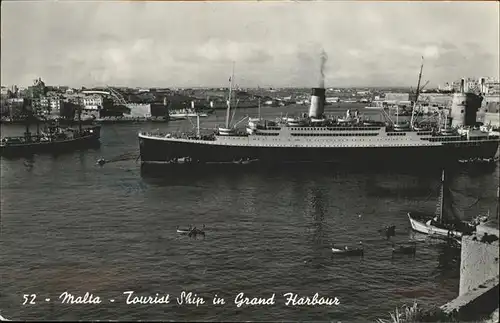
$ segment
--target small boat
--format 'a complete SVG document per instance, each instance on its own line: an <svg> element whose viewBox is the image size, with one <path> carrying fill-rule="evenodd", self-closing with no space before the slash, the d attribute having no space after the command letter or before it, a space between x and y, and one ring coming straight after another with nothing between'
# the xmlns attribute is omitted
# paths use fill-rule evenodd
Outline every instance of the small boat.
<svg viewBox="0 0 500 323"><path fill-rule="evenodd" d="M345 245L344 249L340 249L333 247L331 248L334 255L356 256L364 256L364 249L361 242L360 243L361 247L360 248L350 249L346 246Z"/></svg>
<svg viewBox="0 0 500 323"><path fill-rule="evenodd" d="M181 157L179 158L174 158L169 161L168 164L190 164L194 161L189 157Z"/></svg>
<svg viewBox="0 0 500 323"><path fill-rule="evenodd" d="M0 314L0 321L12 321L4 317Z"/></svg>
<svg viewBox="0 0 500 323"><path fill-rule="evenodd" d="M430 235L438 235L447 237L448 236L452 236L460 238L462 236L462 232L451 229L446 226L438 227L438 223L437 223L431 219L425 222L419 221L413 218L409 212L408 215L410 221L411 227L414 231Z"/></svg>
<svg viewBox="0 0 500 323"><path fill-rule="evenodd" d="M392 251L393 255L396 254L404 254L411 255L415 256L416 252L416 243L414 242L409 246L400 246L397 248L396 249L394 242L392 245Z"/></svg>
<svg viewBox="0 0 500 323"><path fill-rule="evenodd" d="M190 233L191 232L191 228L185 229L180 229L178 225L176 228L177 233L186 235Z"/></svg>
<svg viewBox="0 0 500 323"><path fill-rule="evenodd" d="M445 182L444 169L442 173L441 186L438 207L434 218L424 217L420 218L408 212L407 215L409 219L412 230L421 233L431 235L438 235L446 237L453 237L460 238L465 234L470 235L475 231L478 224L477 221L469 222L453 219L451 217L459 218L455 215L442 212L446 209L453 209L450 200L450 192Z"/></svg>
<svg viewBox="0 0 500 323"><path fill-rule="evenodd" d="M363 124L365 126L383 126L384 124L382 122L372 121L364 121Z"/></svg>
<svg viewBox="0 0 500 323"><path fill-rule="evenodd" d="M205 233L204 230L202 230L198 229L195 227L190 227L186 229L182 229L177 226L176 228L176 232L183 235L188 235L189 237L199 235L203 235L204 237ZM205 228L205 225L203 225L203 229Z"/></svg>
<svg viewBox="0 0 500 323"><path fill-rule="evenodd" d="M101 159L98 159L96 164L102 166L107 162L104 158L99 158Z"/></svg>
<svg viewBox="0 0 500 323"><path fill-rule="evenodd" d="M197 229L195 226L188 234L189 237L194 236L200 235L205 236L205 232L204 230ZM205 228L205 225L203 225L203 229Z"/></svg>
<svg viewBox="0 0 500 323"><path fill-rule="evenodd" d="M395 123L393 126L394 131L409 131L410 127L409 123L405 122L406 123Z"/></svg>
<svg viewBox="0 0 500 323"><path fill-rule="evenodd" d="M235 164L248 164L258 161L257 159L253 159L245 158L247 159L242 159L234 161L232 162Z"/></svg>

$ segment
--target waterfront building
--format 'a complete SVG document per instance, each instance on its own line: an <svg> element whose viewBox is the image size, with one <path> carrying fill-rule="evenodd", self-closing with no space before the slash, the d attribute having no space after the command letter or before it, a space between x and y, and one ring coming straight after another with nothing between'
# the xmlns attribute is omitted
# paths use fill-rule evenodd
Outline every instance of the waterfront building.
<svg viewBox="0 0 500 323"><path fill-rule="evenodd" d="M6 99L5 106L2 107L2 114L4 114L8 115L12 118L16 118L26 113L24 112L31 110L32 105L31 100L23 98L8 98L10 99Z"/></svg>
<svg viewBox="0 0 500 323"><path fill-rule="evenodd" d="M393 102L398 105L399 101L410 101L409 94L410 93L386 93L385 96L385 101L388 101Z"/></svg>
<svg viewBox="0 0 500 323"><path fill-rule="evenodd" d="M84 97L83 100L83 105L85 110L98 110L103 107L103 97L100 95L96 94L92 94L92 95Z"/></svg>
<svg viewBox="0 0 500 323"><path fill-rule="evenodd" d="M46 95L47 89L45 84L42 80L41 78L33 80L35 81L33 85L28 87L28 92L30 97L33 98L40 98Z"/></svg>
<svg viewBox="0 0 500 323"><path fill-rule="evenodd" d="M453 81L451 84L446 82L444 87L439 87L440 90L452 91L457 93L462 92L481 93L485 95L496 95L500 94L500 81L498 78L490 77L480 77L476 78L463 78L459 80Z"/></svg>
<svg viewBox="0 0 500 323"><path fill-rule="evenodd" d="M57 98L50 98L49 101L49 108L51 112L57 112L57 113L61 110L61 106L65 103L60 98L56 97Z"/></svg>
<svg viewBox="0 0 500 323"><path fill-rule="evenodd" d="M1 85L1 89L0 96L3 98L7 98L9 95L9 91L8 87L2 86Z"/></svg>

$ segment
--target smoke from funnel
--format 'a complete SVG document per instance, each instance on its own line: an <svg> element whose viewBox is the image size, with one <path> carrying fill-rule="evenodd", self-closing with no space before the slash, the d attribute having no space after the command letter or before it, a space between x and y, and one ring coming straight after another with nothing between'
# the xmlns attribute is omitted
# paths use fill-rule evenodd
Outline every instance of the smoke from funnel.
<svg viewBox="0 0 500 323"><path fill-rule="evenodd" d="M320 88L324 88L325 86L325 66L328 59L328 57L324 49L322 49L320 57L320 79L319 86Z"/></svg>

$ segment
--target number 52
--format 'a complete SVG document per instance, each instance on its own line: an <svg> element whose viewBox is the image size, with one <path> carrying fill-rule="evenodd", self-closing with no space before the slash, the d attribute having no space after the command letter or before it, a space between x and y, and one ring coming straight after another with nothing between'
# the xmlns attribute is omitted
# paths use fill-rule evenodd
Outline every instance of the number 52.
<svg viewBox="0 0 500 323"><path fill-rule="evenodd" d="M28 303L28 304L33 304L34 306L35 302L36 294L24 294L23 297L24 301L22 305L26 305ZM29 301L29 303L27 302Z"/></svg>

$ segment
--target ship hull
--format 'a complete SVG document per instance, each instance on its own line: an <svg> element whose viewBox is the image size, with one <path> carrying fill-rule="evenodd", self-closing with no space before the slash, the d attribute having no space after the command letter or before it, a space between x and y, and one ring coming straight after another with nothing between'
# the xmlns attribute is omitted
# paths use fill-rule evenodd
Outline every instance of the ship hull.
<svg viewBox="0 0 500 323"><path fill-rule="evenodd" d="M100 127L91 127L92 131L92 134L76 138L72 138L65 140L61 140L50 142L38 142L18 144L4 145L0 146L0 156L5 157L12 157L27 156L35 154L55 154L84 149L93 148L98 148L100 145Z"/></svg>
<svg viewBox="0 0 500 323"><path fill-rule="evenodd" d="M151 138L139 137L141 161L144 163L155 164L170 163L173 158L189 157L194 161L202 163L216 163L231 162L239 160L257 160L262 163L285 163L318 162L360 164L374 166L378 164L384 165L393 164L403 164L407 166L430 163L435 165L457 161L462 159L481 158L488 159L494 157L498 147L498 141L489 141L473 145L469 144L446 144L437 146L389 147L320 147L234 146L185 141L165 140Z"/></svg>

